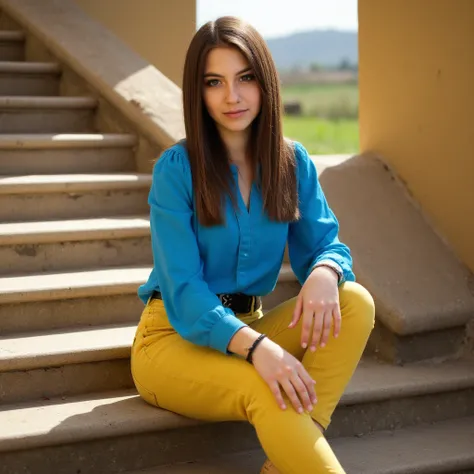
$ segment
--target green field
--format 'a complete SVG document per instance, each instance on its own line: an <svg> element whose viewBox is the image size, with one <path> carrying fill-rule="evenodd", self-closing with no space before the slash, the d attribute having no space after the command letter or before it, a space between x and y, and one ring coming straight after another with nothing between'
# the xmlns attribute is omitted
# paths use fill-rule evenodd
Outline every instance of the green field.
<svg viewBox="0 0 474 474"><path fill-rule="evenodd" d="M301 142L307 149L310 154L328 154L351 153L357 153L359 149L359 125L357 120L347 120L333 121L311 117L290 117L286 116L283 120L284 135L289 138Z"/></svg>
<svg viewBox="0 0 474 474"><path fill-rule="evenodd" d="M357 153L359 149L358 102L358 85L354 84L303 84L286 86L282 88L283 102L298 101L302 107L302 116L285 116L283 124L285 136L299 141L305 145L311 154Z"/></svg>

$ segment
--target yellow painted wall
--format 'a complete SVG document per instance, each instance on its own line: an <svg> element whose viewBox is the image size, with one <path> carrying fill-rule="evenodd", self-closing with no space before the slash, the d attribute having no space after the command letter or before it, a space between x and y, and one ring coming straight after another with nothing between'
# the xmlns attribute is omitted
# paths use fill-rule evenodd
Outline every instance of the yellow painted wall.
<svg viewBox="0 0 474 474"><path fill-rule="evenodd" d="M119 37L133 49L155 66L164 74L181 87L183 66L186 51L190 41L196 29L196 0L75 0L90 16L99 21Z"/></svg>
<svg viewBox="0 0 474 474"><path fill-rule="evenodd" d="M474 0L359 0L359 36L360 134L362 151L375 151L396 170L436 227L466 264L474 271Z"/></svg>

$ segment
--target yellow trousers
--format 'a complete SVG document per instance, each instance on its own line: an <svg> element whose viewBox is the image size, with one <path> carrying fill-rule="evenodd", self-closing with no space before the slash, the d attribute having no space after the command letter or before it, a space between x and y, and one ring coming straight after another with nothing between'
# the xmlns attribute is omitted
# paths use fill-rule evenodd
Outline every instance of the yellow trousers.
<svg viewBox="0 0 474 474"><path fill-rule="evenodd" d="M282 474L345 473L322 433L312 421L317 421L322 427L327 428L334 410L359 361L374 324L374 304L371 296L359 283L347 282L340 286L339 293L342 321L339 338L331 336L326 346L313 352L301 347L301 320L295 328L289 329L296 299L289 300L263 315L261 308L237 316L258 332L265 333L274 341L300 360L316 382L317 403L311 413L298 414L287 400L287 410L280 409L269 388L252 365L238 356L226 355L212 349L198 346L182 339L170 325L162 300L149 300L143 312L132 349L131 365L134 382L141 397L152 405L193 418L212 421L225 421L246 420L254 426L263 450Z"/></svg>

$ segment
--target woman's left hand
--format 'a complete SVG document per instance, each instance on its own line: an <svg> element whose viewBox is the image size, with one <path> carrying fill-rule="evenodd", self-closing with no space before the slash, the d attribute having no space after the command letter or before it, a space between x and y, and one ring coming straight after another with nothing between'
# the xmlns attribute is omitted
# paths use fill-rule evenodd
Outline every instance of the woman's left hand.
<svg viewBox="0 0 474 474"><path fill-rule="evenodd" d="M338 277L335 271L327 267L321 266L315 268L307 279L298 295L292 321L289 326L291 329L295 327L301 317L303 318L301 340L302 347L306 349L310 343L310 350L315 352L318 342L323 348L328 341L332 324L334 328L334 337L338 337L341 327L341 318L339 301L338 282ZM312 334L310 334L312 326L313 328Z"/></svg>

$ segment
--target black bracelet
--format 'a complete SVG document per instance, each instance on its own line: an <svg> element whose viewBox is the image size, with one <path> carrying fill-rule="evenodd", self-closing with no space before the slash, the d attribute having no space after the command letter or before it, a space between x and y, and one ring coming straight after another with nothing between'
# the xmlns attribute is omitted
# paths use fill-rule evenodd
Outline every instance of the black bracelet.
<svg viewBox="0 0 474 474"><path fill-rule="evenodd" d="M250 363L253 363L252 359L252 355L254 351L260 342L266 337L267 337L266 334L261 334L253 343L249 349L249 351L246 358L246 361Z"/></svg>

